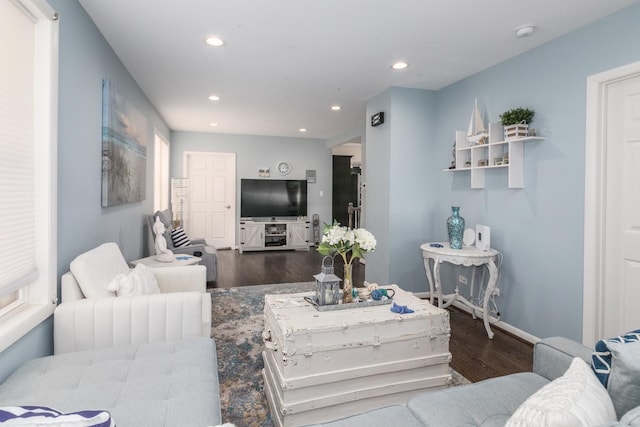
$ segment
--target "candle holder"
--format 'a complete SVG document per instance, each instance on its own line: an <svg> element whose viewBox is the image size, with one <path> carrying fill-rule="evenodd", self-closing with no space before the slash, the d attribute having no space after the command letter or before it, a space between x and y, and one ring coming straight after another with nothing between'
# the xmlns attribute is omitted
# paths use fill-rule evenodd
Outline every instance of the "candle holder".
<svg viewBox="0 0 640 427"><path fill-rule="evenodd" d="M315 292L315 303L320 306L338 304L340 301L341 291L339 286L341 279L334 274L334 259L330 256L325 256L322 261L321 273L314 275L316 285ZM325 264L327 260L331 261L330 265Z"/></svg>

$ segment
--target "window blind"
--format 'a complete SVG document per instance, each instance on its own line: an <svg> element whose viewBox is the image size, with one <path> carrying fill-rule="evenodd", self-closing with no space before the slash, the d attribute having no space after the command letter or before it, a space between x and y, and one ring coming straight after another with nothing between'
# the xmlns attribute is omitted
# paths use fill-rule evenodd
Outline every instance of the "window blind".
<svg viewBox="0 0 640 427"><path fill-rule="evenodd" d="M6 295L26 285L37 276L36 260L35 211L35 148L34 134L35 112L35 90L34 86L35 66L35 23L33 18L17 7L15 3L2 1L0 5L0 51L10 59L4 60L0 70L0 296Z"/></svg>

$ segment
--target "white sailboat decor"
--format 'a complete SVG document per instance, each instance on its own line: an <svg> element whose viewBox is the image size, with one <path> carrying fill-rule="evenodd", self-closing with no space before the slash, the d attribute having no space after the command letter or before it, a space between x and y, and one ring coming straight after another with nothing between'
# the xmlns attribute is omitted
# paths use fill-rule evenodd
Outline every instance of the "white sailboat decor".
<svg viewBox="0 0 640 427"><path fill-rule="evenodd" d="M489 135L487 130L484 125L482 117L479 111L477 102L477 98L475 98L475 102L468 129L466 139L470 142L474 144L482 144L488 142Z"/></svg>

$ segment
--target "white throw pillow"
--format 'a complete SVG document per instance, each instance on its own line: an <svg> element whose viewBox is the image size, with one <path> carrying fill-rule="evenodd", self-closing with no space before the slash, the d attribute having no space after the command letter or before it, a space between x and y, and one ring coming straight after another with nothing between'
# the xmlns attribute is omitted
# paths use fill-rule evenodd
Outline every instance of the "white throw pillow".
<svg viewBox="0 0 640 427"><path fill-rule="evenodd" d="M3 426L49 426L72 427L116 427L108 411L88 410L65 414L57 410L45 407L35 406L18 406L14 407L0 407L0 424Z"/></svg>
<svg viewBox="0 0 640 427"><path fill-rule="evenodd" d="M604 387L584 360L575 357L565 374L546 385L532 395L518 408L507 422L505 427L563 427L592 426L606 425L617 420L612 401Z"/></svg>
<svg viewBox="0 0 640 427"><path fill-rule="evenodd" d="M108 285L108 289L115 292L118 297L143 295L160 293L156 278L155 277L148 267L143 264L137 264L135 268L127 273L118 274Z"/></svg>

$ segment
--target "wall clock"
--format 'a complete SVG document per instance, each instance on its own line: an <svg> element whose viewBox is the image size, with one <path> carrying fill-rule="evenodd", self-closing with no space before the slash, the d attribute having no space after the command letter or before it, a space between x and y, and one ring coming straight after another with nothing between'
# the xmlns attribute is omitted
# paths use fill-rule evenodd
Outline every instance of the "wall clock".
<svg viewBox="0 0 640 427"><path fill-rule="evenodd" d="M288 162L284 161L282 161L278 163L277 168L278 172L282 175L287 175L291 170L291 166Z"/></svg>

